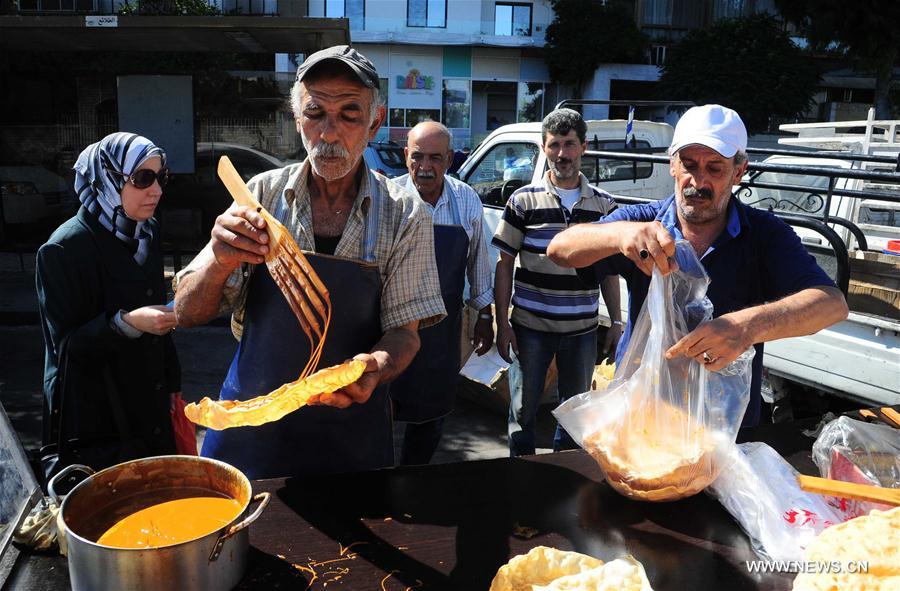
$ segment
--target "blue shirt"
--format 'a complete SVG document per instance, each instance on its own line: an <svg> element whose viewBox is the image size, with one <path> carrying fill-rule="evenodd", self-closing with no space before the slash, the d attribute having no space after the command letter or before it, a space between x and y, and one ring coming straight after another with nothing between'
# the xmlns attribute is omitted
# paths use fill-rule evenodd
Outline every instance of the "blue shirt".
<svg viewBox="0 0 900 591"><path fill-rule="evenodd" d="M817 265L814 257L808 253L797 235L790 226L769 212L746 206L733 196L728 205L726 228L700 260L711 279L707 294L714 307L714 317L782 298L808 288L820 286L835 287L834 281ZM592 266L578 271L580 277L595 284L601 276L617 274L626 279L629 295L629 320L617 351L617 364L621 360L630 340L631 332L647 296L650 280L634 263L620 253L597 262ZM657 220L677 239L683 238L677 217L675 199L674 194L667 199L647 204L623 206L596 223L607 223L619 221L646 222ZM743 421L744 426L758 425L760 412L763 345L757 343L753 367L750 402Z"/></svg>

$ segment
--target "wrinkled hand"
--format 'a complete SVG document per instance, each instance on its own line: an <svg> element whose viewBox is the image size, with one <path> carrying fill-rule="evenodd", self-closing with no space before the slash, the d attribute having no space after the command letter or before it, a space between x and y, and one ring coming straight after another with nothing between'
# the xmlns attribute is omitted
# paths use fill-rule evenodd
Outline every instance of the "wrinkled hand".
<svg viewBox="0 0 900 591"><path fill-rule="evenodd" d="M126 313L122 315L122 319L131 326L145 333L150 333L156 335L164 335L173 330L177 325L175 313L172 308L164 305L153 305L140 308Z"/></svg>
<svg viewBox="0 0 900 591"><path fill-rule="evenodd" d="M620 252L634 262L647 276L652 276L653 265L657 265L664 276L677 268L668 258L675 255L675 241L667 229L658 221L653 222L628 224L620 237ZM646 251L648 256L644 259L640 255L641 251Z"/></svg>
<svg viewBox="0 0 900 591"><path fill-rule="evenodd" d="M343 409L355 404L361 404L367 402L380 381L381 373L381 368L376 358L368 353L362 353L353 357L353 359L365 361L367 366L361 377L355 382L335 392L315 395L309 399L308 404L330 406Z"/></svg>
<svg viewBox="0 0 900 591"><path fill-rule="evenodd" d="M474 326L473 343L475 347L475 353L479 356L486 354L490 349L493 343L494 337L493 324L493 320L483 319L479 317Z"/></svg>
<svg viewBox="0 0 900 591"><path fill-rule="evenodd" d="M719 371L736 359L754 343L745 326L735 320L733 315L727 314L703 324L682 338L664 354L668 360L680 355L691 358L703 365L710 371Z"/></svg>
<svg viewBox="0 0 900 591"><path fill-rule="evenodd" d="M499 355L506 361L512 364L512 358L509 351L511 350L518 357L518 349L515 334L508 321L498 321L496 343Z"/></svg>
<svg viewBox="0 0 900 591"><path fill-rule="evenodd" d="M230 271L238 267L243 263L259 264L265 261L264 256L268 251L269 236L265 231L266 223L262 215L250 207L233 205L217 218L211 233L211 247L217 263L222 267Z"/></svg>
<svg viewBox="0 0 900 591"><path fill-rule="evenodd" d="M622 326L617 324L612 324L607 331L604 340L601 353L602 353L604 357L611 358L615 357L617 346L622 334Z"/></svg>

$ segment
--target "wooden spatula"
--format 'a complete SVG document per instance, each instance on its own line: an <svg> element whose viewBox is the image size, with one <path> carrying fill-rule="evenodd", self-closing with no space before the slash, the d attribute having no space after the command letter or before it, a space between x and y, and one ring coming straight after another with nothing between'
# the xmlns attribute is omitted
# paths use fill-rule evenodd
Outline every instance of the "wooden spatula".
<svg viewBox="0 0 900 591"><path fill-rule="evenodd" d="M900 505L900 489L895 489L847 482L803 475L798 475L797 480L801 490L818 494L895 505Z"/></svg>
<svg viewBox="0 0 900 591"><path fill-rule="evenodd" d="M280 289L309 339L312 353L300 377L305 378L317 368L330 324L331 312L330 296L326 287L299 248L288 230L264 208L255 199L228 157L222 156L219 161L217 173L236 203L255 209L266 220L266 228L269 238L269 250L265 257L267 267L273 279Z"/></svg>
<svg viewBox="0 0 900 591"><path fill-rule="evenodd" d="M882 407L880 410L882 414L891 422L897 427L900 428L900 414L892 408L888 407Z"/></svg>

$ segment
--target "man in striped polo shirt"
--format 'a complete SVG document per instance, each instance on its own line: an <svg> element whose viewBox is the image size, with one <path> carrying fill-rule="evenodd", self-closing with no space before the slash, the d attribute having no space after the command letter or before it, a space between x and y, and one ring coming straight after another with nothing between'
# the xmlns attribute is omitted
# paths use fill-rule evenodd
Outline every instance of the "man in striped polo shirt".
<svg viewBox="0 0 900 591"><path fill-rule="evenodd" d="M560 267L547 257L546 247L554 236L572 224L596 221L616 208L610 195L591 186L580 170L582 156L586 149L586 124L579 113L570 109L558 109L549 114L542 122L543 150L550 165L541 182L520 188L510 197L492 242L501 252L496 268L494 289L497 325L497 345L500 355L509 362L510 408L508 420L508 438L511 457L535 454L534 426L536 413L552 358L557 357L559 395L561 400L588 390L597 355L598 298L601 291L613 321L604 348L613 348L621 331L618 276L605 277L598 290L582 283L573 269ZM554 451L578 447L558 425L554 440ZM508 312L511 295L513 308L511 318ZM515 293L512 288L515 267Z"/></svg>

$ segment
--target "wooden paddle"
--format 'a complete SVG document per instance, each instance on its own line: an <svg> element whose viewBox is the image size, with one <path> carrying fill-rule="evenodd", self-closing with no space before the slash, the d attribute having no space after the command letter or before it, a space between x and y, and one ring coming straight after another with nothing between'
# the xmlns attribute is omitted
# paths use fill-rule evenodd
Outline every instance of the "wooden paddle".
<svg viewBox="0 0 900 591"><path fill-rule="evenodd" d="M900 489L895 489L840 481L804 475L798 475L797 480L801 490L818 494L888 504L896 506L900 505Z"/></svg>

